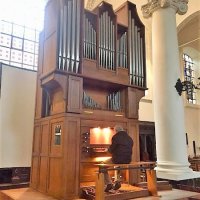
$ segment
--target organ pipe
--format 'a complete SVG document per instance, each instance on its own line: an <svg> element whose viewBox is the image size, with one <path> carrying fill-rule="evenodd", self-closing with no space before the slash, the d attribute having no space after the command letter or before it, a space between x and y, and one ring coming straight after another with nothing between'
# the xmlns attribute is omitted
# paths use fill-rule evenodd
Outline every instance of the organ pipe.
<svg viewBox="0 0 200 200"><path fill-rule="evenodd" d="M63 70L70 72L78 73L79 69L80 61L80 21L81 15L80 17L81 9L81 0L69 0L67 1L66 1L64 6L60 9L59 30L59 50L58 69Z"/></svg>

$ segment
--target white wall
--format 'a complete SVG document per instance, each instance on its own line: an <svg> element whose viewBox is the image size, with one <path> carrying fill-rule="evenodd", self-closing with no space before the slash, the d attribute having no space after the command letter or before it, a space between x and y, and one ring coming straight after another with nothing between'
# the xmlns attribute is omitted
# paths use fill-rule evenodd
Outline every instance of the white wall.
<svg viewBox="0 0 200 200"><path fill-rule="evenodd" d="M154 117L152 101L150 100L142 99L139 104L139 120L142 121L154 122Z"/></svg>
<svg viewBox="0 0 200 200"><path fill-rule="evenodd" d="M0 101L0 159L0 168L7 167L27 167L31 165L32 143L33 132L35 101L36 79L36 72L15 68L9 66L3 65L2 70L1 94Z"/></svg>

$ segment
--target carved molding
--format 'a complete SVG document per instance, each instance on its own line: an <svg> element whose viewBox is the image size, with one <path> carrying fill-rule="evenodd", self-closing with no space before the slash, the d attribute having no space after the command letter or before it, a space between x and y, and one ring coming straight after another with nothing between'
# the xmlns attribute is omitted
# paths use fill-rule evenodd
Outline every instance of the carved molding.
<svg viewBox="0 0 200 200"><path fill-rule="evenodd" d="M88 0L86 4L86 9L91 10L93 10L96 6L102 2L102 0Z"/></svg>
<svg viewBox="0 0 200 200"><path fill-rule="evenodd" d="M111 5L112 3L112 1L108 0L87 0L86 3L86 9L91 10L92 10L103 1L106 2L110 3Z"/></svg>
<svg viewBox="0 0 200 200"><path fill-rule="evenodd" d="M91 10L92 10L93 6L94 6L95 0L88 0L86 4L86 9Z"/></svg>
<svg viewBox="0 0 200 200"><path fill-rule="evenodd" d="M187 3L188 5L188 0L148 0L148 3L142 6L143 17L144 16L146 18L150 17L154 11L160 8L162 8L171 7L175 9L178 14L182 15L186 13L188 9Z"/></svg>

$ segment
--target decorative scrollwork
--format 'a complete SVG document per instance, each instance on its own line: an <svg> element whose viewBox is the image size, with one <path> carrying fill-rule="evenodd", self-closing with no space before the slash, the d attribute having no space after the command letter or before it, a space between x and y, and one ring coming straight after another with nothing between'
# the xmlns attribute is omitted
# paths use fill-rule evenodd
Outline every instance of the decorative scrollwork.
<svg viewBox="0 0 200 200"><path fill-rule="evenodd" d="M181 95L183 91L187 91L196 89L200 90L200 82L196 85L191 81L183 81L182 83L180 79L178 79L176 83L175 87L179 95L181 96ZM200 80L200 76L198 79Z"/></svg>
<svg viewBox="0 0 200 200"><path fill-rule="evenodd" d="M178 14L182 15L186 13L188 8L187 3L188 5L188 0L149 0L147 4L143 5L142 8L143 16L146 18L150 17L154 11L160 8L165 8L170 6L175 9Z"/></svg>

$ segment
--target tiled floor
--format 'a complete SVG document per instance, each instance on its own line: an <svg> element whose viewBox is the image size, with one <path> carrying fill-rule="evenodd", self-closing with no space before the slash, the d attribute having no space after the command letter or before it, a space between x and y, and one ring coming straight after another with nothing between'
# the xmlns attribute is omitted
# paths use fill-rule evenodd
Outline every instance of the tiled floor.
<svg viewBox="0 0 200 200"><path fill-rule="evenodd" d="M0 200L56 200L56 199L51 197L35 191L29 188L21 188L19 189L4 190L0 191L3 194L1 195L0 196ZM159 196L160 197L151 197L153 196L147 197L137 198L133 200L179 200L187 200L187 197L191 197L193 196L200 195L200 193L198 193L180 190L174 189L170 191L162 191L158 192ZM7 198L6 196L7 194Z"/></svg>

